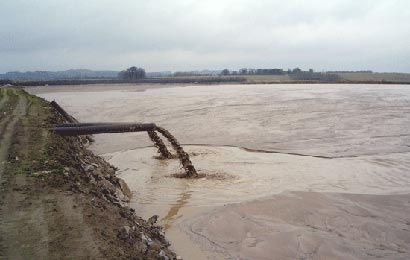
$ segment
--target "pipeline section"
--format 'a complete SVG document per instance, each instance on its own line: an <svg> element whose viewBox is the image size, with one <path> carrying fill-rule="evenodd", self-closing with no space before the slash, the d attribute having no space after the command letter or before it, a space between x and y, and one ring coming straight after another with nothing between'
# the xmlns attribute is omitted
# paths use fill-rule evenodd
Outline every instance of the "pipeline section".
<svg viewBox="0 0 410 260"><path fill-rule="evenodd" d="M57 125L50 131L63 136L76 136L109 133L143 132L146 131L151 140L158 149L158 153L160 153L163 158L170 159L174 157L172 155L168 150L166 146L162 140L155 131L160 133L169 141L176 152L184 169L187 178L194 178L199 176L189 157L188 153L185 152L175 137L167 130L152 123L80 123L77 121L75 122L66 123ZM68 120L68 118L76 120L67 114L68 117L61 115ZM57 111L61 111L56 109Z"/></svg>

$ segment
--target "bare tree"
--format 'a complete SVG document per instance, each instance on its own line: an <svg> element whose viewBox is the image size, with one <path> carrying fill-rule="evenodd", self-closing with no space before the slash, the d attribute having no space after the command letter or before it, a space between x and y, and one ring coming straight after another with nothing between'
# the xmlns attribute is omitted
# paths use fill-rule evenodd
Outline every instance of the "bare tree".
<svg viewBox="0 0 410 260"><path fill-rule="evenodd" d="M118 76L122 79L134 81L146 77L146 73L144 69L133 66L124 71L121 71Z"/></svg>
<svg viewBox="0 0 410 260"><path fill-rule="evenodd" d="M229 75L230 73L231 72L227 69L223 69L225 70L222 70L221 75Z"/></svg>
<svg viewBox="0 0 410 260"><path fill-rule="evenodd" d="M243 68L239 70L239 74L244 75L248 74L248 72L247 68Z"/></svg>

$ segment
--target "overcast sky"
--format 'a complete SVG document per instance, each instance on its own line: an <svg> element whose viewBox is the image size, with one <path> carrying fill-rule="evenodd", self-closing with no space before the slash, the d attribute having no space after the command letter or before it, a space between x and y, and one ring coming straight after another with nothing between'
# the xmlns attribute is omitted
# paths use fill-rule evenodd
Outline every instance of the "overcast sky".
<svg viewBox="0 0 410 260"><path fill-rule="evenodd" d="M317 70L362 70L410 72L410 0L208 0L82 0L0 0L0 73L15 70L62 70L74 68L85 68L97 70L119 70L132 65L144 67L148 71L177 70L257 68L313 68Z"/></svg>

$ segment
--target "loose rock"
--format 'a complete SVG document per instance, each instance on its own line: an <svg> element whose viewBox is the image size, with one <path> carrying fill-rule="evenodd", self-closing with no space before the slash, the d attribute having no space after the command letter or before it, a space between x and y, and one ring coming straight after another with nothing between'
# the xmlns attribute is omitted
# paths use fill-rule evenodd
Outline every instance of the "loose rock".
<svg viewBox="0 0 410 260"><path fill-rule="evenodd" d="M123 240L127 240L129 238L130 234L130 227L128 226L124 226L120 228L118 235L119 238Z"/></svg>

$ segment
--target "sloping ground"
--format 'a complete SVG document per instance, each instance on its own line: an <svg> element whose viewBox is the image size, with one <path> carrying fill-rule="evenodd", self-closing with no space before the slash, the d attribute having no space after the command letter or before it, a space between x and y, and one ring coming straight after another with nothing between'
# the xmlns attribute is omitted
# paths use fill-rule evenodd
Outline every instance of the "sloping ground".
<svg viewBox="0 0 410 260"><path fill-rule="evenodd" d="M214 211L191 220L185 226L185 230L207 247L210 252L217 252L225 259L355 259L410 259L410 195L372 195L306 192L286 192L269 198L217 208Z"/></svg>
<svg viewBox="0 0 410 260"><path fill-rule="evenodd" d="M135 212L125 205L130 195L126 184L115 176L115 169L101 158L96 156L86 149L81 139L55 136L46 130L53 124L62 123L61 119L45 100L29 95L21 89L6 87L0 89L0 181L1 185L0 208L0 259L174 259L175 255L168 249L169 244L163 235L161 228L150 224L136 216Z"/></svg>

